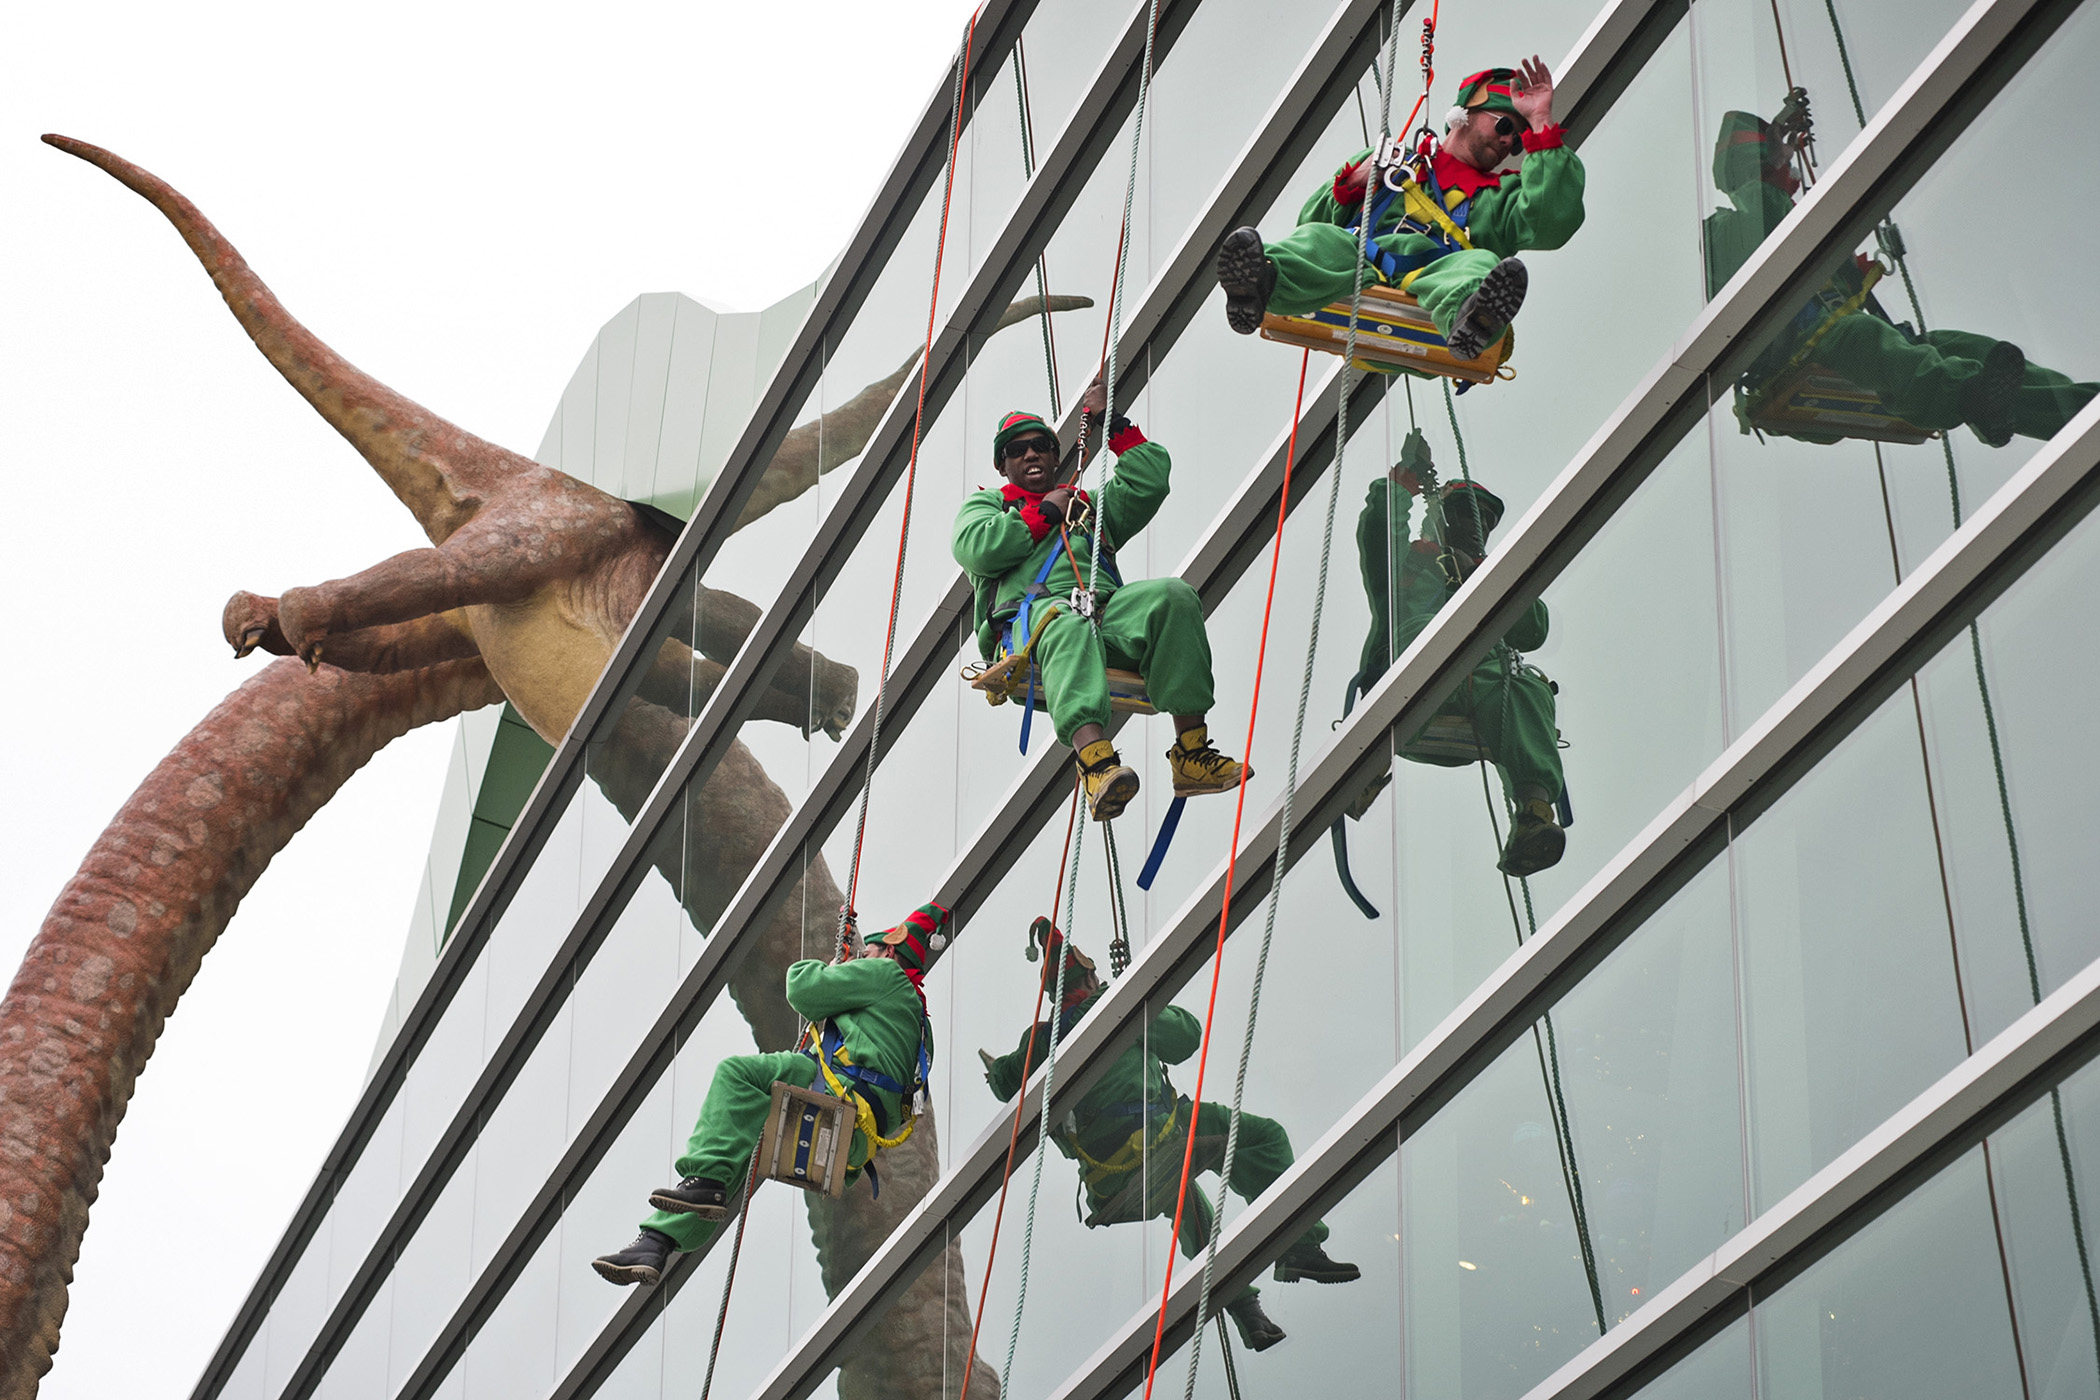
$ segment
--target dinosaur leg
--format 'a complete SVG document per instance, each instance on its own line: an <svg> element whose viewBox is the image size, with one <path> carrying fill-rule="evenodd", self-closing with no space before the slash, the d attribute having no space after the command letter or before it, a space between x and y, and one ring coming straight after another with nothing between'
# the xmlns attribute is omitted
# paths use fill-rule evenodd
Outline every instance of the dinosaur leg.
<svg viewBox="0 0 2100 1400"><path fill-rule="evenodd" d="M114 817L48 914L0 1006L0 1103L5 1105L6 1149L0 1161L0 1397L31 1397L57 1346L71 1272L119 1122L166 1019L241 900L278 851L377 750L406 731L503 698L477 659L387 677L328 670L310 679L294 661L275 662L248 680L173 748Z"/></svg>
<svg viewBox="0 0 2100 1400"><path fill-rule="evenodd" d="M713 928L790 813L790 802L747 748L734 743L705 785L685 796L684 820L668 828L677 834L652 853L658 872L675 889L696 928ZM841 1370L839 1391L844 1400L938 1400L953 1393L968 1347L970 1320L959 1245L952 1242L891 1307L888 1321L874 1328ZM818 855L729 971L729 991L761 1047L791 1045L800 1025L781 992L787 967L802 957L829 957L841 892ZM879 1201L858 1188L840 1200L812 1197L808 1204L826 1294L836 1295L938 1179L937 1125L929 1112L906 1144L883 1155L884 1190ZM656 705L632 704L610 744L593 748L589 771L609 799L631 820L688 727L682 718ZM972 1394L998 1400L997 1373L980 1358L975 1365Z"/></svg>
<svg viewBox="0 0 2100 1400"><path fill-rule="evenodd" d="M696 715L714 691L727 669L722 663L700 656L675 639L665 640L652 667L644 675L637 692L642 700L683 715ZM808 697L772 685L761 696L751 718L791 725L807 735L815 725Z"/></svg>
<svg viewBox="0 0 2100 1400"><path fill-rule="evenodd" d="M374 673L394 673L476 656L476 646L461 614L448 613L331 636L327 643L327 663L340 669ZM272 655L287 656L294 654L280 627L277 611L278 600L242 591L230 598L223 615L223 631L238 658L258 648Z"/></svg>
<svg viewBox="0 0 2100 1400"><path fill-rule="evenodd" d="M768 713L791 713L805 734L820 728L835 740L842 736L857 707L858 669L832 660L798 643L769 681ZM695 650L725 665L733 660L759 619L759 606L735 594L701 585L695 587L668 621L667 630L676 637L693 639ZM693 713L703 701L695 699Z"/></svg>

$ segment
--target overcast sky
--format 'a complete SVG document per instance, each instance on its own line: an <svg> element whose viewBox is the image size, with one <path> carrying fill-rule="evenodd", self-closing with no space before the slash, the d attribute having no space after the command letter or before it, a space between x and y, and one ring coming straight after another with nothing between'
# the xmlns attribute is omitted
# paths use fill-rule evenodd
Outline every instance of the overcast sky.
<svg viewBox="0 0 2100 1400"><path fill-rule="evenodd" d="M4 520L0 786L0 959L8 974L95 836L154 763L256 664L233 662L217 626L226 596L336 578L426 541L365 466L257 356L175 233L149 206L100 172L37 142L49 130L106 146L162 176L198 203L306 325L363 369L475 433L530 454L567 380L602 323L640 292L678 290L731 310L754 310L811 280L837 251L953 54L971 7L965 0L577 6L370 1L353 6L102 3L10 7L0 25L0 402L6 455ZM442 725L399 740L351 782L265 874L179 1004L125 1119L89 1230L47 1399L187 1394L360 1091L427 847L452 729ZM826 159L826 198L810 208L811 159Z"/></svg>

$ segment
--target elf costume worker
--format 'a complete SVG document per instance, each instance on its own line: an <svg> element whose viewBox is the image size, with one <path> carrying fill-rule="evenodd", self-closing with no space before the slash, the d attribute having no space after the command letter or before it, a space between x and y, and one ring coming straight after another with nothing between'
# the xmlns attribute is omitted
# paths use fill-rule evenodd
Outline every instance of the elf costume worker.
<svg viewBox="0 0 2100 1400"><path fill-rule="evenodd" d="M1063 1155L1080 1163L1091 1227L1174 1216L1191 1117L1191 1100L1176 1094L1164 1066L1186 1060L1201 1044L1202 1025L1190 1012L1170 1004L1154 1018L1144 1039L1125 1051L1052 1131ZM1285 1128L1273 1120L1242 1112L1230 1188L1248 1201L1258 1197L1295 1161ZM1048 919L1037 919L1029 934L1049 958L1064 957L1064 993L1058 1038L1068 1034L1104 993L1092 960L1067 942ZM1322 1249L1329 1227L1317 1221L1277 1259L1272 1275L1280 1282L1350 1283L1361 1275L1356 1265L1330 1259ZM1046 1021L1023 1033L1014 1052L997 1058L980 1049L988 1085L1000 1100L1009 1102L1047 1057L1053 1024ZM1220 1172L1231 1113L1228 1105L1206 1102L1193 1114L1196 1142L1191 1173ZM1262 1310L1257 1290L1250 1284L1223 1305L1249 1350L1264 1351L1286 1335ZM1185 1258L1194 1258L1205 1247L1216 1218L1210 1200L1192 1179L1177 1241Z"/></svg>
<svg viewBox="0 0 2100 1400"><path fill-rule="evenodd" d="M834 964L808 958L792 964L786 975L786 996L791 1006L815 1028L828 1022L831 1033L807 1050L728 1057L719 1064L687 1146L674 1165L682 1179L649 1195L652 1210L635 1241L622 1250L593 1260L593 1269L613 1284L655 1284L673 1252L697 1250L728 1215L728 1197L744 1183L768 1113L775 1081L830 1092L818 1056L825 1056L835 1078L869 1104L878 1132L896 1139L933 1051L922 986L927 965L947 943L948 910L929 902L892 929L870 936L857 956L851 948ZM867 1165L875 1147L857 1127L849 1151L849 1187Z"/></svg>
<svg viewBox="0 0 2100 1400"><path fill-rule="evenodd" d="M1519 69L1492 68L1464 79L1430 160L1425 195L1445 210L1446 220L1436 220L1397 196L1387 201L1372 230L1373 258L1365 264L1365 282L1392 282L1416 298L1459 359L1472 359L1499 339L1523 303L1529 280L1518 251L1558 249L1583 224L1584 167L1552 119L1553 78L1536 55ZM1374 171L1371 150L1361 152L1303 205L1297 227L1276 243L1265 243L1256 229L1243 227L1226 236L1216 266L1233 331L1255 333L1265 312L1301 316L1352 296L1357 274L1360 216ZM1521 150L1522 166L1513 173L1494 173Z"/></svg>
<svg viewBox="0 0 2100 1400"><path fill-rule="evenodd" d="M2050 438L2100 390L2100 384L2073 381L2063 373L2028 363L2018 345L1963 330L1937 330L1920 334L1895 322L1870 294L1859 308L1832 321L1812 350L1813 360L1876 395L1886 409L1922 429L1941 432L1965 424L1988 446L2003 446L2015 435ZM1740 110L1724 114L1714 156L1712 173L1733 207L1712 212L1704 222L1709 296L1715 295L1790 212L1801 184L1792 159L1811 127L1806 92L1797 88L1772 123ZM1777 373L1831 311L1863 290L1863 267L1846 263L1823 292L1758 356L1747 377L1757 383ZM1808 441L1827 442L1838 439L1791 433Z"/></svg>
<svg viewBox="0 0 2100 1400"><path fill-rule="evenodd" d="M1442 608L1484 557L1487 537L1504 515L1504 502L1479 484L1461 480L1438 487L1427 443L1416 430L1405 440L1401 460L1384 479L1372 481L1357 527L1360 565L1372 616L1357 682L1367 692ZM1529 876L1560 861L1566 842L1553 805L1563 789L1554 692L1542 674L1513 655L1543 645L1550 625L1546 603L1536 599L1502 641L1440 708L1440 713L1466 716L1480 745L1489 750L1515 813L1497 868L1514 877ZM1438 508L1427 511L1419 538L1409 539L1413 499L1433 493ZM1358 801L1365 806L1385 780L1381 776Z"/></svg>
<svg viewBox="0 0 2100 1400"><path fill-rule="evenodd" d="M1139 672L1155 709L1173 715L1178 739L1167 752L1177 797L1234 790L1251 769L1219 753L1208 740L1206 715L1214 700L1211 654L1199 596L1182 578L1121 581L1113 555L1152 519L1169 492L1170 455L1121 415L1112 426L1108 445L1119 455L1113 475L1100 489L1099 502L1056 482L1062 456L1057 437L1040 415L1016 411L1003 416L993 438L994 465L1008 481L1002 489L974 491L960 506L951 540L953 556L976 584L979 646L987 661L998 653L1002 636L1013 649L1029 646L1058 739L1074 748L1093 819L1106 822L1118 815L1139 790L1139 775L1124 765L1104 729L1111 715L1107 667ZM1093 528L1101 528L1101 564L1090 621L1070 601L1092 572ZM1097 380L1082 398L1082 409L1096 419L1105 411L1106 391ZM1029 602L1025 639L1012 636L1024 602Z"/></svg>

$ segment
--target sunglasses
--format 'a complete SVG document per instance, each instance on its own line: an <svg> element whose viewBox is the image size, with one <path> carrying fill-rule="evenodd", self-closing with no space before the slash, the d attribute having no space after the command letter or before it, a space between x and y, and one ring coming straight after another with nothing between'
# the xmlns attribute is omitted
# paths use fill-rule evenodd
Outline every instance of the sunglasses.
<svg viewBox="0 0 2100 1400"><path fill-rule="evenodd" d="M1002 450L1004 459L1017 462L1033 451L1053 458L1059 453L1055 439L1039 434L1008 442Z"/></svg>
<svg viewBox="0 0 2100 1400"><path fill-rule="evenodd" d="M1497 136L1506 138L1515 134L1518 128L1513 120L1507 115L1500 115L1496 120L1494 129Z"/></svg>

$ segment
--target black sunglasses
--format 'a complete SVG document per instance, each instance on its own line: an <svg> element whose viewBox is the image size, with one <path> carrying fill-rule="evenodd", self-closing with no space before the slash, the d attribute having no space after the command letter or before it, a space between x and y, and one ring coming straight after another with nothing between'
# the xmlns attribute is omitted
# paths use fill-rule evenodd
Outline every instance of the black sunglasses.
<svg viewBox="0 0 2100 1400"><path fill-rule="evenodd" d="M1516 123L1507 115L1502 115L1497 118L1494 129L1497 136L1508 137L1514 134L1517 130Z"/></svg>
<svg viewBox="0 0 2100 1400"><path fill-rule="evenodd" d="M1005 460L1018 461L1032 451L1054 457L1059 454L1056 440L1045 435L1037 434L1008 442L1002 450Z"/></svg>

